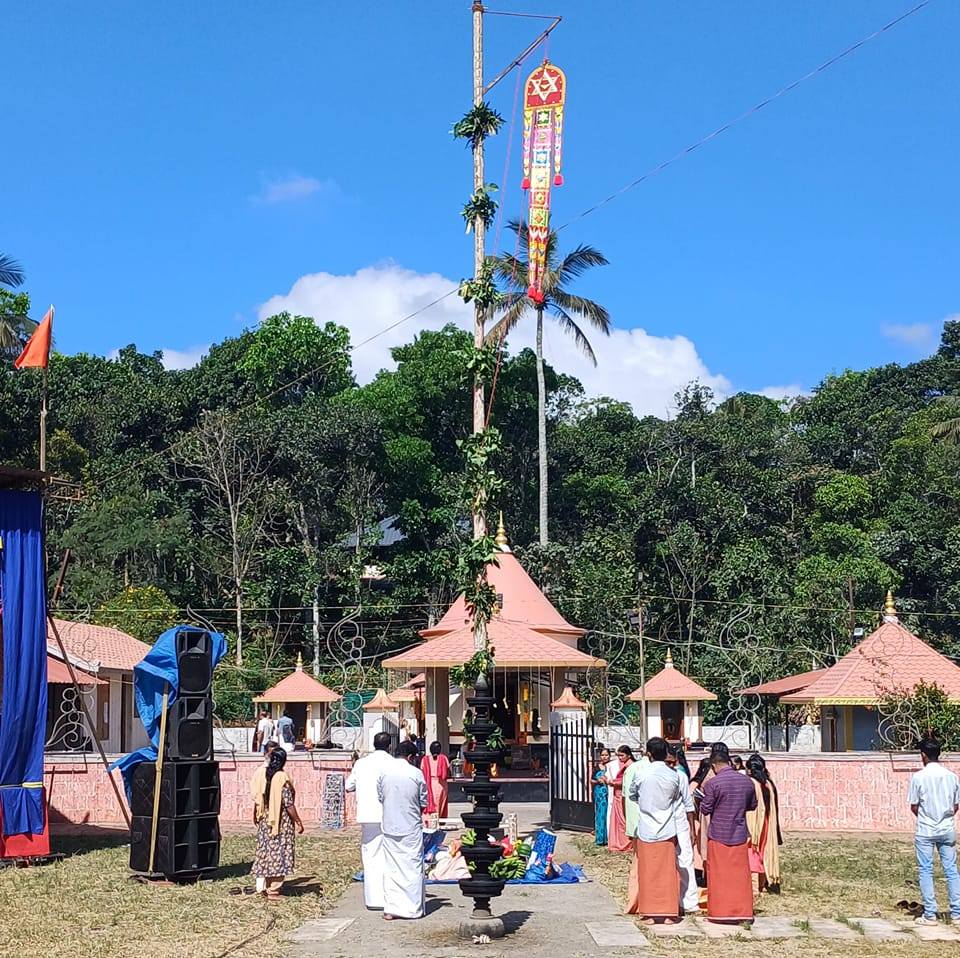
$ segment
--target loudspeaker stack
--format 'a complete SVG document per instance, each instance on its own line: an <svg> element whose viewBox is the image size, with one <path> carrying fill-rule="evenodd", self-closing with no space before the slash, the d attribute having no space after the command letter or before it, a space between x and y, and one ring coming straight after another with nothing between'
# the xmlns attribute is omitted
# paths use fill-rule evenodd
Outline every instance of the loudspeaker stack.
<svg viewBox="0 0 960 958"><path fill-rule="evenodd" d="M184 628L176 634L175 646L178 674L178 695L168 710L163 766L159 783L155 764L147 762L135 766L132 778L131 810L132 814L130 868L137 872L150 873L150 851L156 793L159 789L158 816L152 873L176 880L194 877L216 869L219 863L220 844L219 817L221 796L218 762L213 761L212 636L205 630Z"/></svg>

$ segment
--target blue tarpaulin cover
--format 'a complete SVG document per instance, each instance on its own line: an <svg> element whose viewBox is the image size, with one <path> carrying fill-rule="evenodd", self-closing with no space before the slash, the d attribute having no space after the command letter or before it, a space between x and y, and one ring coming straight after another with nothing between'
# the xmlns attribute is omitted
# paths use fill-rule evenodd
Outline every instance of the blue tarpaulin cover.
<svg viewBox="0 0 960 958"><path fill-rule="evenodd" d="M46 638L46 610L41 495L36 491L0 491L0 538L3 548L0 554L0 604L3 626L3 664L2 715L0 719L0 801L4 835L42 834L44 821L42 784L47 705Z"/></svg>
<svg viewBox="0 0 960 958"><path fill-rule="evenodd" d="M179 677L176 655L176 634L183 629L196 629L192 626L178 625L162 633L144 658L134 669L133 683L136 708L148 737L152 744L128 754L113 764L111 770L119 768L123 776L129 798L131 786L131 777L134 767L144 761L155 762L158 754L160 722L163 705L164 690L168 686L168 708L176 700L179 689ZM212 663L215 668L226 652L226 641L222 633L210 632L212 643Z"/></svg>

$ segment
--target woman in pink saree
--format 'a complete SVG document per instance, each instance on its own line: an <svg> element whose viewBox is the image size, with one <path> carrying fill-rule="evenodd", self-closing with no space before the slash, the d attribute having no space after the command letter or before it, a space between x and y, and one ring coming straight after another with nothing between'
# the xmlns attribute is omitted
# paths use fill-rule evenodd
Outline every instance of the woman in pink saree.
<svg viewBox="0 0 960 958"><path fill-rule="evenodd" d="M425 822L435 815L442 819L448 817L448 783L450 776L450 764L447 756L443 754L440 743L436 741L431 744L428 755L424 756L421 762L421 769L426 783L428 799L428 804L424 814Z"/></svg>

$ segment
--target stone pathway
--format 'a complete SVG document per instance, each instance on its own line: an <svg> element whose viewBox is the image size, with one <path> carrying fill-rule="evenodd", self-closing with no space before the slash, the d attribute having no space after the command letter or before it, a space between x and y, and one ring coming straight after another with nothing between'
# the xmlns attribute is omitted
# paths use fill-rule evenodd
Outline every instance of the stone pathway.
<svg viewBox="0 0 960 958"><path fill-rule="evenodd" d="M959 927L943 924L927 927L872 917L852 918L845 922L824 918L758 917L751 927L712 924L701 917L689 918L675 925L657 925L641 929L634 921L617 913L610 895L597 883L549 888L511 887L510 902L515 909L501 913L509 931L508 938L483 946L483 958L504 958L508 955L526 958L584 958L601 954L626 954L648 951L655 942L673 939L703 939L709 957L709 939L735 938L741 941L803 939L866 941L873 943L905 943L927 941L960 943ZM378 914L365 912L359 895L351 892L331 917L306 923L290 935L289 958L353 958L360 954L390 953L398 958L458 958L475 950L473 943L457 939L456 927L468 911L457 886L432 886L428 898L428 915L423 921L385 924Z"/></svg>

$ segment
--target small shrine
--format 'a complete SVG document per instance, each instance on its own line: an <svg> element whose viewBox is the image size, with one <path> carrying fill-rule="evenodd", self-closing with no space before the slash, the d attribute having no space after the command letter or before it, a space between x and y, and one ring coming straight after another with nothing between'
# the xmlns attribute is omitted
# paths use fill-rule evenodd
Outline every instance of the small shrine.
<svg viewBox="0 0 960 958"><path fill-rule="evenodd" d="M960 702L960 667L913 634L900 622L892 593L888 590L880 626L828 669L808 674L813 677L800 687L778 697L783 705L804 705L820 709L822 751L872 751L882 746L880 706L892 696L910 694L921 682L938 685L952 702Z"/></svg>
<svg viewBox="0 0 960 958"><path fill-rule="evenodd" d="M716 700L717 696L704 688L675 667L670 649L668 649L664 668L645 683L627 696L628 701L646 705L646 725L648 737L662 737L671 742L702 742L703 717L702 702Z"/></svg>
<svg viewBox="0 0 960 958"><path fill-rule="evenodd" d="M286 711L293 721L298 740L309 741L315 744L326 743L330 740L331 708L341 700L341 696L304 671L302 655L298 654L295 670L271 688L252 700L257 706L267 706L272 718L279 719Z"/></svg>

